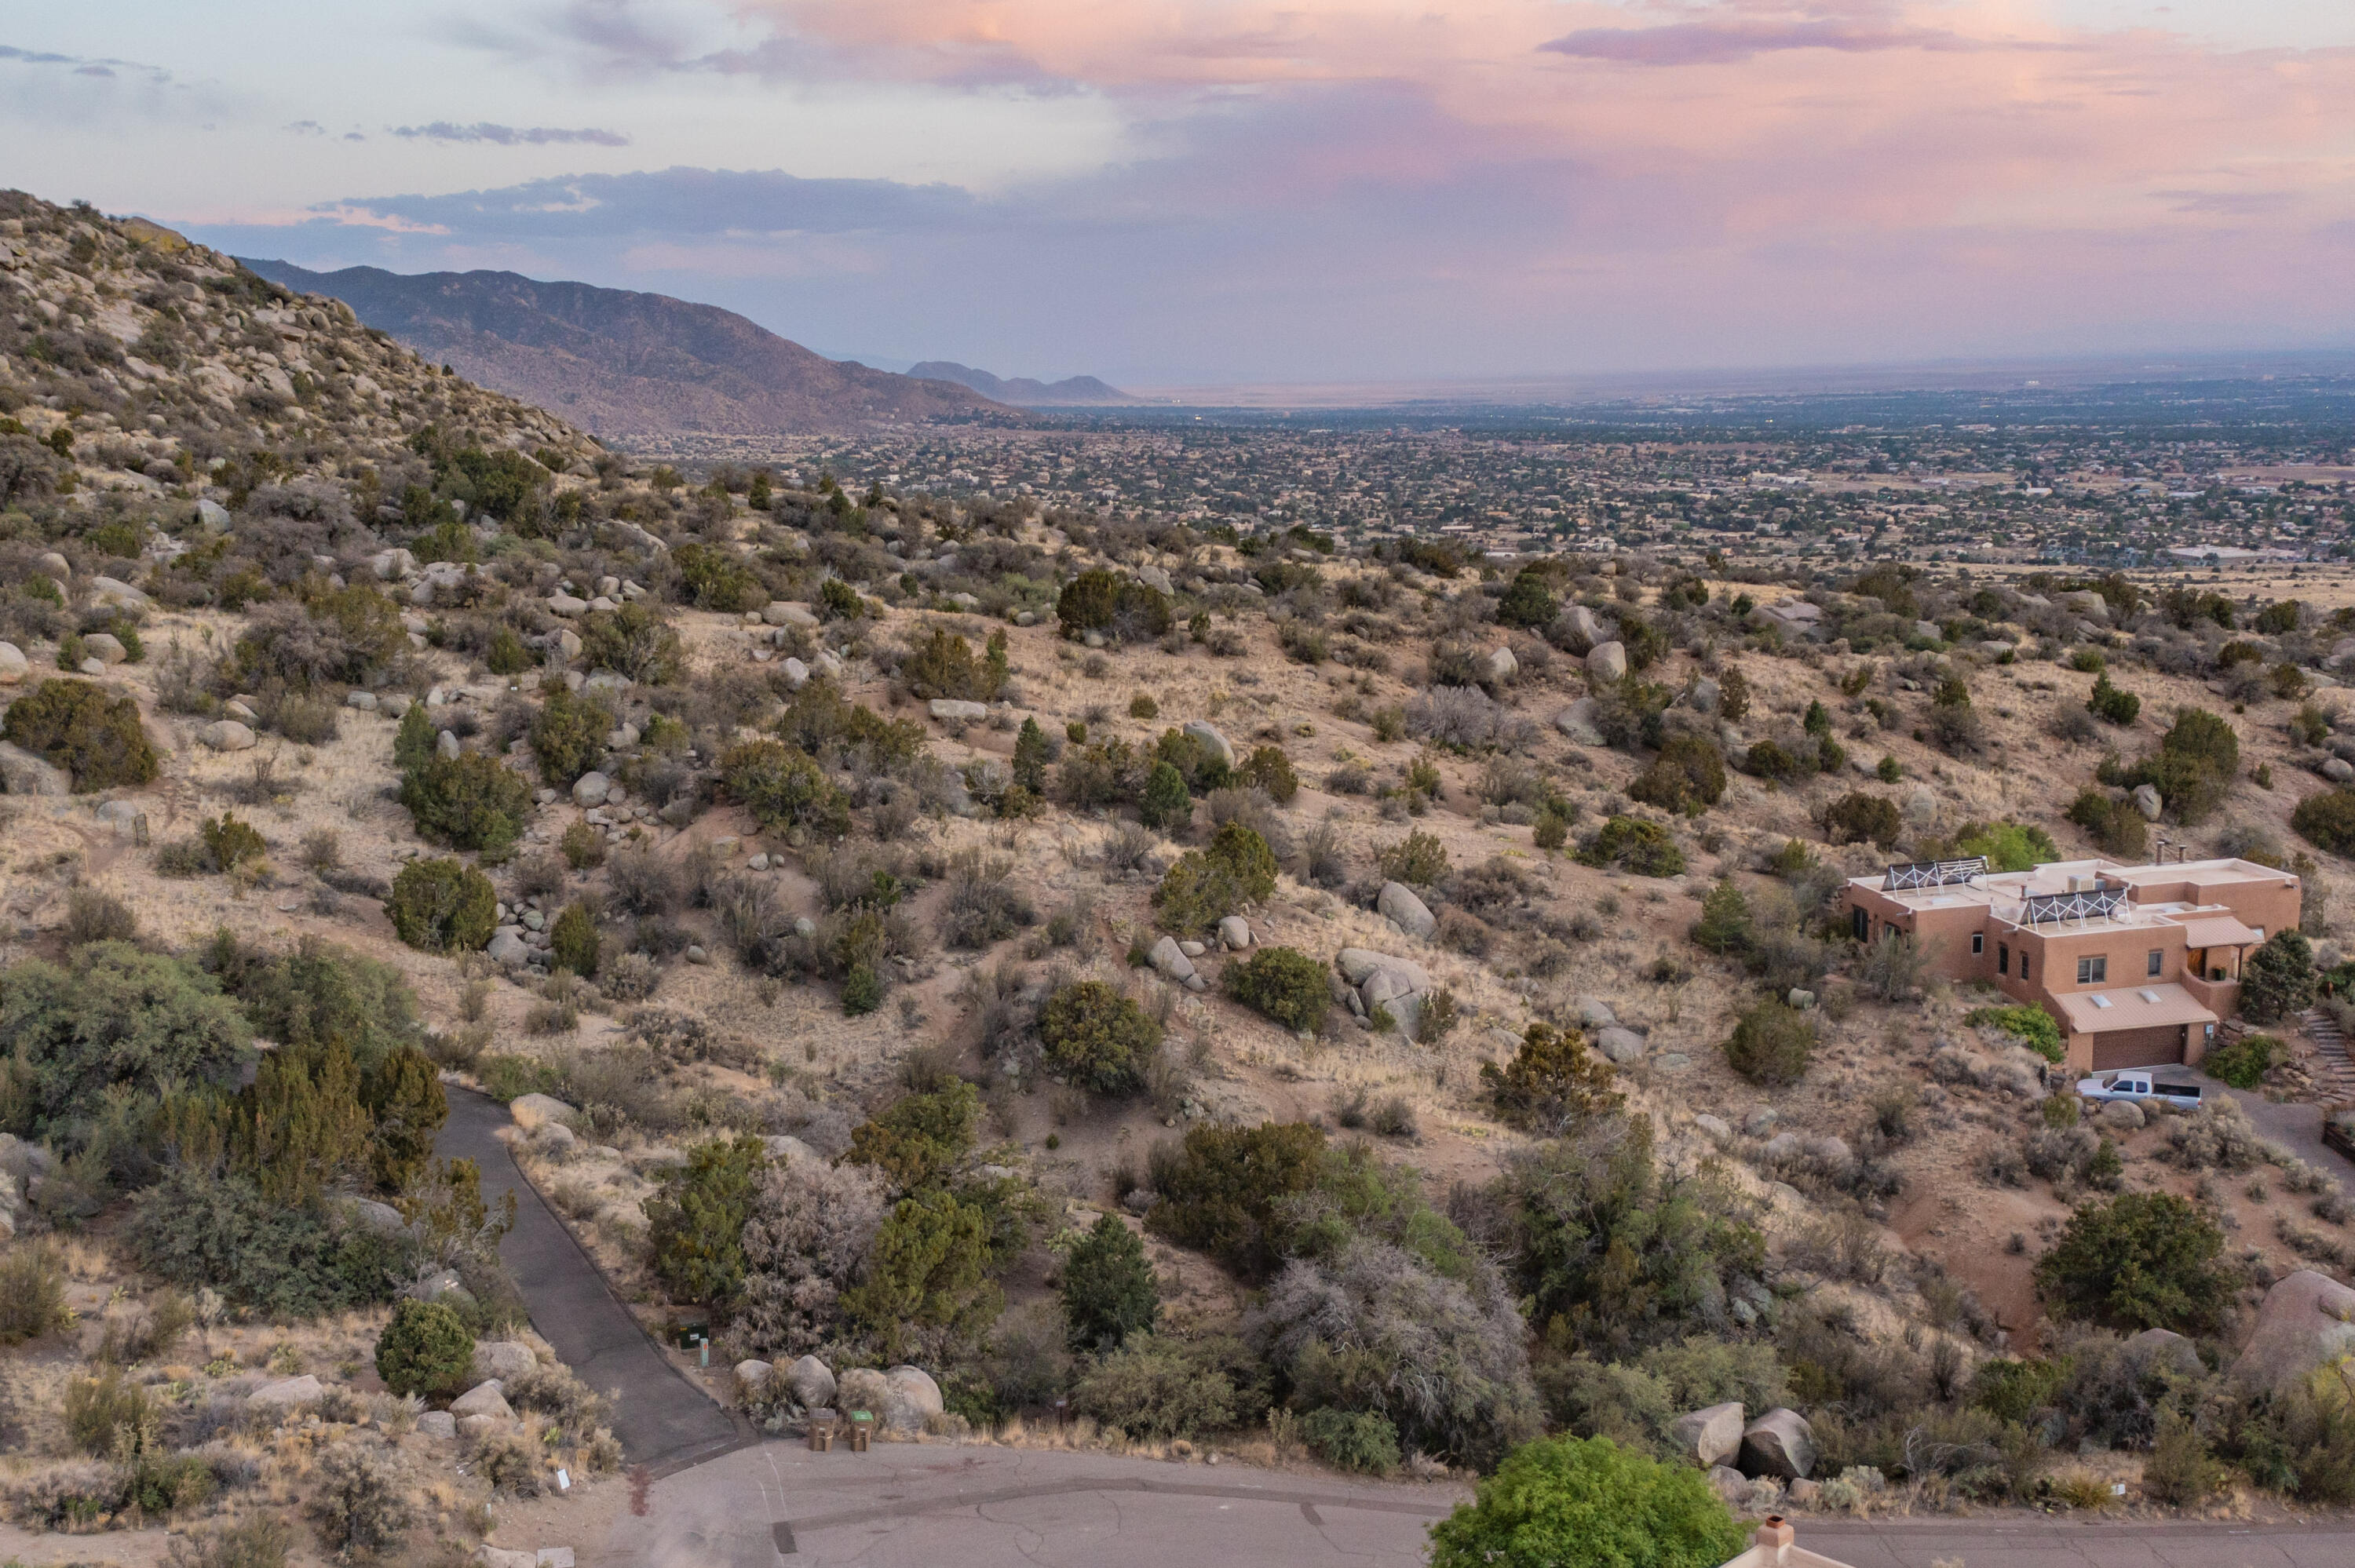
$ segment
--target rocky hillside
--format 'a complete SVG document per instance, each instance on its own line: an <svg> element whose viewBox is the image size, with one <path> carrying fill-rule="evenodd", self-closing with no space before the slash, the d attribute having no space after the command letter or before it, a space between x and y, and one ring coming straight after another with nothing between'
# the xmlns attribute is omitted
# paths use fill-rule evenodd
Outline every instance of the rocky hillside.
<svg viewBox="0 0 2355 1568"><path fill-rule="evenodd" d="M399 275L366 266L319 274L276 260L249 260L254 271L301 292L342 300L367 323L482 385L554 410L581 428L612 437L682 434L745 435L843 432L941 420L1020 419L1020 413L952 381L899 375L826 358L730 311L655 294L532 280L506 271Z"/></svg>
<svg viewBox="0 0 2355 1568"><path fill-rule="evenodd" d="M297 1501L325 1553L477 1540L567 1473L618 1512L620 1451L597 1401L522 1334L525 1294L498 1261L498 1209L432 1154L456 1087L506 1102L516 1158L652 1332L709 1322L719 1354L678 1370L773 1434L858 1388L890 1431L1462 1479L1529 1443L1609 1436L1561 1462L1698 1467L1737 1510L2134 1507L2259 1516L2355 1499L2355 1435L2332 1393L2355 1212L2318 1126L2355 978L2334 937L2355 833L2355 721L2339 698L2355 620L2344 579L2260 601L2179 579L1980 578L1889 566L1787 578L1629 552L1476 562L1425 540L1358 551L1306 532L1249 535L723 471L644 469L170 236L15 197L2 231L8 500L0 524L0 1354L14 1428L0 1494L12 1530L174 1525L225 1533ZM1839 892L1891 859L2145 857L2169 845L2293 869L2305 906L2251 959L2250 1016L2190 1115L2080 1101L2042 1014L1936 977L1905 941L1853 942ZM1741 1535L1700 1488L1662 1484L1711 1542Z"/></svg>

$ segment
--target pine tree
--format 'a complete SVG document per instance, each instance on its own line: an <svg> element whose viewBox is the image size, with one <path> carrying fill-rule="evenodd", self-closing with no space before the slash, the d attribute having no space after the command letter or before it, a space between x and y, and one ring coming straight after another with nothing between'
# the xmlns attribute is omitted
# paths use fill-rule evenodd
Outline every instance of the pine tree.
<svg viewBox="0 0 2355 1568"><path fill-rule="evenodd" d="M1071 1344L1076 1350L1117 1350L1131 1333L1154 1328L1160 1308L1157 1281L1139 1237L1113 1214L1101 1214L1092 1230L1072 1247L1062 1267L1061 1298Z"/></svg>
<svg viewBox="0 0 2355 1568"><path fill-rule="evenodd" d="M374 1122L370 1152L371 1168L378 1188L388 1192L400 1192L432 1160L434 1137L448 1118L447 1099L433 1064L415 1047L404 1044L392 1049L363 1077L362 1098Z"/></svg>
<svg viewBox="0 0 2355 1568"><path fill-rule="evenodd" d="M338 1040L321 1044L285 1045L263 1057L253 1084L240 1093L231 1147L231 1169L252 1179L267 1199L289 1204L314 1202L326 1189L370 1167L371 1118L361 1100L361 1077L347 1048Z"/></svg>
<svg viewBox="0 0 2355 1568"><path fill-rule="evenodd" d="M1709 951L1722 955L1746 950L1753 936L1752 914L1744 893L1730 879L1719 882L1703 899L1701 917L1690 933L1693 942Z"/></svg>
<svg viewBox="0 0 2355 1568"><path fill-rule="evenodd" d="M1148 776L1140 803L1140 820L1148 827L1165 827L1183 821L1191 812L1192 801L1183 778L1175 767L1167 762L1156 762Z"/></svg>
<svg viewBox="0 0 2355 1568"><path fill-rule="evenodd" d="M1012 768L1016 783L1035 794L1044 794L1046 786L1046 770L1049 761L1047 738L1035 717L1026 717L1018 733L1012 758Z"/></svg>

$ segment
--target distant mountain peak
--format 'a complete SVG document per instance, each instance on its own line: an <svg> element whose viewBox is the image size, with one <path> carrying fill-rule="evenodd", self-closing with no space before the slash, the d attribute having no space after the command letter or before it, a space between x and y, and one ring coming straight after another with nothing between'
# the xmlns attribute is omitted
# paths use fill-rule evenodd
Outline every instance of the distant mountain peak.
<svg viewBox="0 0 2355 1568"><path fill-rule="evenodd" d="M911 367L911 376L956 383L1000 403L1020 407L1127 405L1143 401L1092 376L1080 376L1049 383L1031 378L1003 379L988 372L949 361L924 361Z"/></svg>
<svg viewBox="0 0 2355 1568"><path fill-rule="evenodd" d="M730 311L670 297L487 270L400 275L368 266L318 273L279 260L253 260L244 265L283 287L344 301L362 321L482 385L538 405L594 433L617 437L719 434L832 433L937 421L1025 421L1028 416L959 381L900 375L826 358Z"/></svg>

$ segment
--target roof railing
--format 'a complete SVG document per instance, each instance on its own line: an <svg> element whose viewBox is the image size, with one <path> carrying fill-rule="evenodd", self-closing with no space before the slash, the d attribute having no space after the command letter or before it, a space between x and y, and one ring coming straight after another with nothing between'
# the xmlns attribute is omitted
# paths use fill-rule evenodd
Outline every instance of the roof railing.
<svg viewBox="0 0 2355 1568"><path fill-rule="evenodd" d="M1885 870L1884 891L1896 892L1965 884L1987 874L1987 859L1981 855L1956 859L1889 864Z"/></svg>
<svg viewBox="0 0 2355 1568"><path fill-rule="evenodd" d="M2042 924L2105 918L2132 902L2124 891L2102 887L2085 890L2028 896L2024 902L2024 922L2032 927Z"/></svg>

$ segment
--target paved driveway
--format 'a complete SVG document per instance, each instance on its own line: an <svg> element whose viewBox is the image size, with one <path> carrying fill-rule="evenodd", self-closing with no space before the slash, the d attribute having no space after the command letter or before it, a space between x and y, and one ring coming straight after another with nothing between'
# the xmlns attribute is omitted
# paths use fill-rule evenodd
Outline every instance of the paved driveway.
<svg viewBox="0 0 2355 1568"><path fill-rule="evenodd" d="M513 1192L517 1201L516 1224L502 1243L502 1258L522 1289L533 1326L576 1374L593 1390L616 1394L612 1426L631 1462L663 1468L723 1450L741 1440L735 1421L671 1365L613 1293L604 1277L523 1175L496 1132L511 1122L506 1108L494 1100L453 1086L448 1088L450 1117L435 1143L440 1157L473 1159L481 1170L483 1196L495 1204L503 1192Z"/></svg>
<svg viewBox="0 0 2355 1568"><path fill-rule="evenodd" d="M1428 1527L1470 1493L1467 1486L1352 1484L1329 1476L981 1446L881 1444L867 1454L812 1454L799 1444L769 1442L675 1473L654 1487L646 1517L622 1519L591 1563L596 1568L1210 1568L1351 1563L1376 1568L1412 1568L1425 1562ZM1966 1519L1861 1520L1797 1517L1798 1541L1857 1568L1923 1568L1958 1561L1969 1568L2345 1568L2355 1562L2355 1526L2143 1522L2009 1513Z"/></svg>

